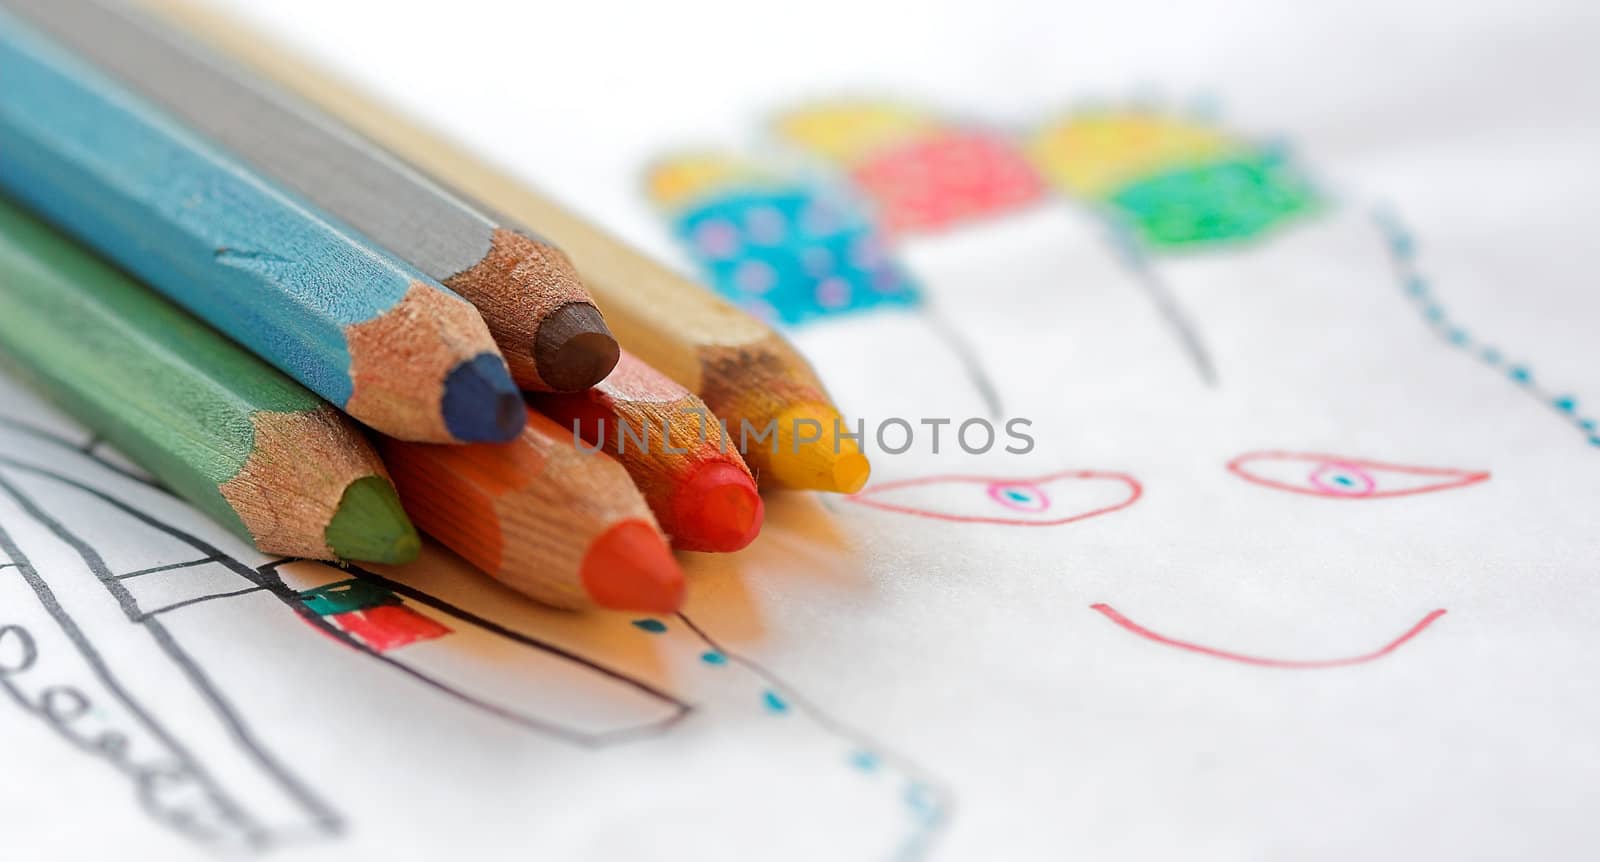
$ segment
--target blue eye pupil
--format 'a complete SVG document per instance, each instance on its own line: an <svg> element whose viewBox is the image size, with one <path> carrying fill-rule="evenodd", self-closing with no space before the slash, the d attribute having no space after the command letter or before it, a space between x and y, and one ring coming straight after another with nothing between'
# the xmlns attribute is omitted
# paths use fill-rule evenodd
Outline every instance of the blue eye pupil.
<svg viewBox="0 0 1600 862"><path fill-rule="evenodd" d="M989 498L995 503L1006 508L1019 511L1033 513L1043 512L1049 508L1049 500L1044 490L1040 487L1022 483L1010 484L995 482L988 486L987 491Z"/></svg>
<svg viewBox="0 0 1600 862"><path fill-rule="evenodd" d="M1346 487L1353 487L1355 483L1347 476L1342 475L1334 477L1334 481L1339 484Z"/></svg>

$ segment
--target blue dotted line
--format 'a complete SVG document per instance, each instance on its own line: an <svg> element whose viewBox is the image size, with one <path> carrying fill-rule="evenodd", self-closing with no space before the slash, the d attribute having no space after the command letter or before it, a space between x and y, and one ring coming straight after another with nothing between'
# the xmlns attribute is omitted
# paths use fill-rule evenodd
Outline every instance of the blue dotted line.
<svg viewBox="0 0 1600 862"><path fill-rule="evenodd" d="M1510 361L1502 350L1476 338L1450 316L1435 296L1430 281L1420 273L1416 263L1417 243L1412 233L1389 211L1380 209L1374 212L1373 219L1383 237L1398 274L1402 291L1433 331L1445 342L1471 356L1550 408L1579 430L1591 445L1600 447L1600 422L1580 413L1576 396L1569 394L1552 394L1537 383L1533 371L1527 364Z"/></svg>
<svg viewBox="0 0 1600 862"><path fill-rule="evenodd" d="M905 773L900 799L915 826L893 856L894 862L919 862L931 851L934 840L945 824L950 812L950 806L939 789L914 777L908 764L903 764L900 771ZM770 684L761 690L760 699L763 709L771 715L785 715L795 711L813 713L815 709L782 692L780 684L765 671L747 660L723 651L691 624L690 630L710 647L698 656L705 664L721 668L737 661ZM872 749L860 735L846 730L828 717L813 714L812 718L829 734L856 743L849 751L846 763L866 777L875 777L886 769L885 756ZM642 632L661 636L671 630L666 622L655 618L636 618L630 623Z"/></svg>
<svg viewBox="0 0 1600 862"><path fill-rule="evenodd" d="M762 692L762 700L765 707L768 711L777 714L782 714L788 712L789 706L787 700L774 690L769 689Z"/></svg>

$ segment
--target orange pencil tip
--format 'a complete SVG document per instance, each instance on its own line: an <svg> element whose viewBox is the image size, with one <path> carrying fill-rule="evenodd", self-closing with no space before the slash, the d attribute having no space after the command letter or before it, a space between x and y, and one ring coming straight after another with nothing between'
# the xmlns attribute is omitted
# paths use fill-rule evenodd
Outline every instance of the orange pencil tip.
<svg viewBox="0 0 1600 862"><path fill-rule="evenodd" d="M736 551L750 544L759 533L763 519L764 507L753 480L746 472L727 462L712 461L695 470L674 496L675 529L672 539L675 547L685 550L720 552Z"/></svg>
<svg viewBox="0 0 1600 862"><path fill-rule="evenodd" d="M682 603L685 591L684 574L653 524L644 520L631 519L616 524L594 540L585 554L581 567L581 578L584 589L596 604L607 609L663 614L675 613Z"/></svg>

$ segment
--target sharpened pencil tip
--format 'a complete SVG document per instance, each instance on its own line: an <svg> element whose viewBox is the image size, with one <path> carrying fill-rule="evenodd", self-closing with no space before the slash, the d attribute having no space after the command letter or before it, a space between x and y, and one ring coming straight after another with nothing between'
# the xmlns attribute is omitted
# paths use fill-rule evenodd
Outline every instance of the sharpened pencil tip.
<svg viewBox="0 0 1600 862"><path fill-rule="evenodd" d="M777 446L768 459L768 476L781 485L791 488L850 494L860 490L870 476L870 462L861 451L838 413L829 406L820 404L800 404L783 411L777 418Z"/></svg>
<svg viewBox="0 0 1600 862"><path fill-rule="evenodd" d="M502 358L498 354L486 352L459 364L446 376L441 403L441 408L447 430L460 442L506 442L515 438L521 431L526 421L526 410L520 392L512 380Z"/></svg>
<svg viewBox="0 0 1600 862"><path fill-rule="evenodd" d="M604 608L666 615L675 613L682 604L685 591L684 575L653 523L639 519L629 519L614 525L592 542L584 557L581 567L581 579L585 590L596 604Z"/></svg>
<svg viewBox="0 0 1600 862"><path fill-rule="evenodd" d="M589 388L602 380L612 371L619 359L620 349L598 310L588 302L573 302L560 307L541 322L536 335L533 354L540 378L556 392L575 392Z"/></svg>
<svg viewBox="0 0 1600 862"><path fill-rule="evenodd" d="M697 468L678 490L674 502L676 524L672 538L674 547L684 550L719 552L737 551L749 545L759 533L763 518L764 507L753 480L746 472L729 463L714 460Z"/></svg>
<svg viewBox="0 0 1600 862"><path fill-rule="evenodd" d="M370 475L359 479L347 486L333 517L324 531L324 538L337 557L341 559L384 564L404 564L415 560L420 550L420 537L406 515L394 487L382 476Z"/></svg>
<svg viewBox="0 0 1600 862"><path fill-rule="evenodd" d="M835 464L833 470L835 488L839 493L854 494L864 487L870 475L870 463L865 455L859 452L843 454Z"/></svg>

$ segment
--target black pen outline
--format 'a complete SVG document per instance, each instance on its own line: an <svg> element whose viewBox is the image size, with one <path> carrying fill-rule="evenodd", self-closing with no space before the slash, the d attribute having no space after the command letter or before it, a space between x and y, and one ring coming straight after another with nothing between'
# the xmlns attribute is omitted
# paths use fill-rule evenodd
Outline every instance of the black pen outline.
<svg viewBox="0 0 1600 862"><path fill-rule="evenodd" d="M213 600L229 598L264 591L266 587L259 585L254 585L242 589L226 592L203 595L183 600L152 610L142 612L135 621L142 622L149 618L174 610Z"/></svg>
<svg viewBox="0 0 1600 862"><path fill-rule="evenodd" d="M511 629L404 584L352 564L344 565L342 569L517 643L574 664L632 688L671 707L671 714L659 720L605 733L584 733L485 701L430 677L367 645L312 611L277 574L276 569L296 558L279 559L254 570L208 542L153 517L100 490L56 472L0 454L0 464L62 483L96 498L140 522L188 545L278 598L305 621L344 644L466 704L491 713L513 723L588 748L600 748L618 742L660 733L685 718L693 706L643 681L548 642ZM132 621L141 622L138 601L109 571L101 579Z"/></svg>
<svg viewBox="0 0 1600 862"><path fill-rule="evenodd" d="M208 557L200 559L161 565L112 576L117 580L127 580L145 575L198 566L217 561L215 557Z"/></svg>
<svg viewBox="0 0 1600 862"><path fill-rule="evenodd" d="M238 746L286 790L327 834L338 834L343 828L342 818L307 786L266 750L201 668L177 642L162 622L150 615L141 614L137 601L126 587L115 579L98 551L46 512L28 496L0 475L0 488L16 500L28 516L74 550L116 601L130 621L144 627L159 647L178 668L190 686L212 710ZM153 519L102 492L54 472L20 462L8 456L0 456L0 464L57 481L89 494L152 526L163 526ZM259 586L260 582L249 568L230 559L223 564ZM272 844L269 835L257 825L258 834L252 837L252 845L264 849ZM207 547L204 551L221 556L221 550ZM178 537L182 531L165 530Z"/></svg>
<svg viewBox="0 0 1600 862"><path fill-rule="evenodd" d="M46 443L72 451L87 457L99 465L125 478L166 493L166 489L149 478L129 470L108 460L93 452L88 451L52 432L8 416L0 415L0 425L25 434Z"/></svg>
<svg viewBox="0 0 1600 862"><path fill-rule="evenodd" d="M254 569L208 542L137 509L112 494L62 473L2 454L0 465L52 481L93 497L141 523L195 548L204 558L120 575L113 574L95 549L38 506L30 497L0 475L0 487L17 501L23 512L75 550L133 623L144 626L228 727L234 740L306 809L323 835L341 834L346 826L341 816L266 752L245 725L154 615L196 602L256 592L269 592L309 625L345 645L470 708L486 712L528 730L587 749L658 736L670 731L696 707L654 686L571 651L494 622L427 593L353 565L343 569L518 644L601 675L671 707L665 718L602 733L586 733L528 716L469 695L381 653L312 611L276 572L280 566L302 560L283 556ZM248 590L204 597L141 614L137 601L120 581L128 577L215 562L252 584ZM169 496L167 489L51 432L1 415L0 424L85 458L119 476ZM244 812L182 747L174 746L163 728L151 734L182 756L197 780L204 775L208 794L220 802L219 809L242 816ZM251 848L259 852L275 846L277 838L253 820L244 831ZM11 558L23 556L13 543L0 546ZM118 686L106 685L127 705L128 695ZM74 632L93 651L86 635L68 620ZM47 582L36 577L38 587L51 596ZM148 721L148 713L131 707L129 711ZM14 559L0 568L25 568ZM146 811L158 822L163 822L158 813Z"/></svg>
<svg viewBox="0 0 1600 862"><path fill-rule="evenodd" d="M34 567L6 529L0 525L0 547L11 559L40 604L84 660L99 683L131 716L176 757L183 770L192 775L221 813L241 829L252 846L259 849L265 846L265 831L218 783L164 725L154 719L122 685L101 657L92 642L56 598L54 592ZM27 495L0 476L0 488L18 504L29 517L37 519L36 513L48 518ZM163 819L146 806L146 813L159 822ZM14 700L20 697L16 692L10 692Z"/></svg>

